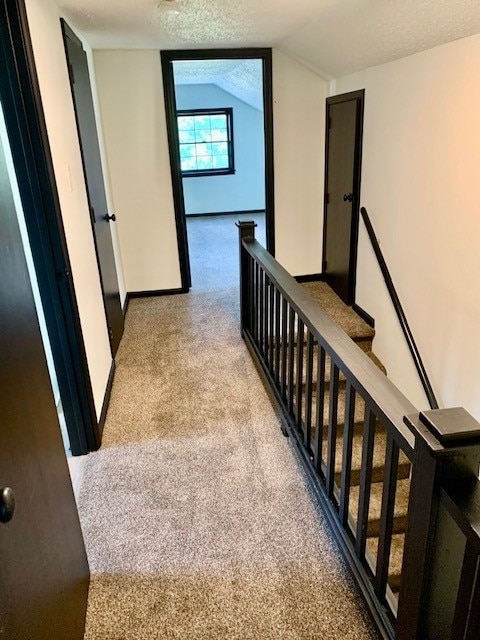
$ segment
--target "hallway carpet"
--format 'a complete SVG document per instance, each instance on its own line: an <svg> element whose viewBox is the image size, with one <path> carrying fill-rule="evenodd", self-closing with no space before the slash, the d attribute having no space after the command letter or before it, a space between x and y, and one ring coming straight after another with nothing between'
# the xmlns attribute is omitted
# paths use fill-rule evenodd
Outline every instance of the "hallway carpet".
<svg viewBox="0 0 480 640"><path fill-rule="evenodd" d="M239 332L237 288L218 288L185 295L132 300L127 315L125 333L117 358L117 367L101 450L88 456L79 501L79 510L92 574L85 640L144 640L169 639L188 640L369 639L375 636L321 512L308 489L290 441L281 435L280 425Z"/></svg>

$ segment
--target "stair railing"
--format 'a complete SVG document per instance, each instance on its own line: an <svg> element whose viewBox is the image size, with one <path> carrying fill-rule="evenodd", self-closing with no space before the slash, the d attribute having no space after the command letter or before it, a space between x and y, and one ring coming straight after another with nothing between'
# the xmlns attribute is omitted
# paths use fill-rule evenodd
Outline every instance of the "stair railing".
<svg viewBox="0 0 480 640"><path fill-rule="evenodd" d="M408 322L399 298L390 273L381 249L371 221L366 208L362 207L360 211L363 220L373 249L376 257L390 297L413 360L430 406L433 409L437 409L439 406L419 351Z"/></svg>
<svg viewBox="0 0 480 640"><path fill-rule="evenodd" d="M381 638L400 640L451 640L477 638L479 622L480 489L477 478L480 459L480 424L462 409L437 410L420 413L352 340L336 325L283 267L255 239L254 222L239 222L241 330L247 346L281 414L283 433L293 439L308 479L318 499ZM394 587L389 579L398 478L410 478L407 522L400 584ZM368 544L371 483L383 483L377 548L372 550ZM360 436L361 460L360 469L353 466L353 452ZM358 508L351 508L353 486L357 488ZM381 477L377 477L379 455L382 463Z"/></svg>

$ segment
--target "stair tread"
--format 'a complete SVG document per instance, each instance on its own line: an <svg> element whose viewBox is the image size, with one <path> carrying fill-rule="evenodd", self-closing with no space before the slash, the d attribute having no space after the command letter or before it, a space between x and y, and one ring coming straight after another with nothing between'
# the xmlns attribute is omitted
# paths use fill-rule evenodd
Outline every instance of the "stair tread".
<svg viewBox="0 0 480 640"><path fill-rule="evenodd" d="M332 320L344 330L352 339L356 340L367 339L372 340L375 334L375 330L371 327L350 307L345 304L333 291L325 282L317 281L302 283L302 286Z"/></svg>
<svg viewBox="0 0 480 640"><path fill-rule="evenodd" d="M410 478L397 480L397 488L396 492L393 530L395 534L404 532L407 524L408 504L410 489ZM383 483L378 482L371 485L369 516L368 536L378 536L379 532L381 514L383 487ZM349 510L355 522L356 521L358 512L359 496L359 486L352 486L350 492L350 497Z"/></svg>

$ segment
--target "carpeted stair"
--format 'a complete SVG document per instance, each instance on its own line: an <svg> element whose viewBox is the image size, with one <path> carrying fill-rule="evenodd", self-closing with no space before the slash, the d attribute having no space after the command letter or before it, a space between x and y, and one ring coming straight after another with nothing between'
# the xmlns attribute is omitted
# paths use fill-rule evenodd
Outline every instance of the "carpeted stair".
<svg viewBox="0 0 480 640"><path fill-rule="evenodd" d="M309 282L302 285L322 308L372 360L386 376L386 369L372 351L372 343L376 332L349 307L323 282ZM402 452L399 459L395 508L388 583L393 600L400 587L404 537L406 528L408 503L410 487L410 463ZM386 444L386 433L383 425L377 421L375 436L366 556L371 568L375 569L377 553L382 499ZM355 533L359 501L365 402L357 396L355 407L351 481L349 505L349 523L353 534ZM340 373L339 384L336 451L335 462L335 493L340 494L345 407L346 385L345 377ZM324 438L322 450L322 459L326 462L327 456L326 432L328 425L330 381L330 360L327 356L325 371L325 394L323 412ZM313 384L316 389L316 379L318 351L316 344L314 348ZM311 415L316 416L315 393ZM305 406L301 414L305 416ZM305 372L302 385L305 385Z"/></svg>

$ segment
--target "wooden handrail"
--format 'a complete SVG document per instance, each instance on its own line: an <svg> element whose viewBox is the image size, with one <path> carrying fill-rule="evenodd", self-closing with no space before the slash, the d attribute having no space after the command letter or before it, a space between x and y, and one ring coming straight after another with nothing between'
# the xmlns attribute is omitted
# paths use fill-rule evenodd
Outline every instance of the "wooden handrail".
<svg viewBox="0 0 480 640"><path fill-rule="evenodd" d="M480 424L461 407L418 412L410 402L290 275L255 239L254 222L239 222L241 327L243 338L280 411L282 431L294 441L310 485L316 495L380 635L385 640L421 640L429 636L449 640L480 637L480 483L477 478L480 459ZM397 600L389 577L398 481L408 479L409 494L400 587ZM382 482L382 501L378 529L378 544L373 557L367 541L370 521L370 494L374 483ZM352 512L350 495L353 484L358 486L356 505ZM379 452L384 471L379 479ZM358 455L353 466L354 449Z"/></svg>
<svg viewBox="0 0 480 640"><path fill-rule="evenodd" d="M390 273L371 222L370 218L366 209L363 206L360 210L366 229L380 268L389 294L416 368L429 403L432 409L437 409L439 406L423 362L399 298Z"/></svg>
<svg viewBox="0 0 480 640"><path fill-rule="evenodd" d="M378 368L373 362L321 308L302 286L287 272L259 242L253 239L248 239L242 241L246 250L268 274L270 280L282 293L304 323L309 325L322 346L327 349L341 370L347 374L370 400L378 416L386 425L393 424L397 430L401 448L410 458L413 452L415 436L403 421L404 416L417 412L416 408L401 392Z"/></svg>

